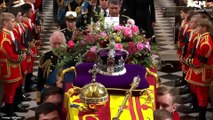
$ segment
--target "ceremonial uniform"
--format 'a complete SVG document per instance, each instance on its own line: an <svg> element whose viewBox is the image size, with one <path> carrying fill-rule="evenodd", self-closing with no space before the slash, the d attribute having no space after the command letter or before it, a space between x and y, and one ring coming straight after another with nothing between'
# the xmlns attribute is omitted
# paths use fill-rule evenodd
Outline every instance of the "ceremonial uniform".
<svg viewBox="0 0 213 120"><path fill-rule="evenodd" d="M212 54L213 46L212 39L210 38L210 34L211 33L207 32L203 34L202 34L198 40L197 41L194 51L194 55L186 60L186 62L190 67L185 78L190 84L190 88L191 92L196 94L199 106L200 107L206 107L208 103L208 91L211 80L212 82L213 66L213 52Z"/></svg>
<svg viewBox="0 0 213 120"><path fill-rule="evenodd" d="M6 113L10 116L12 115L14 111L13 106L16 90L19 85L19 81L22 80L21 64L20 64L23 58L19 53L19 51L17 51L16 44L17 44L14 36L12 32L5 29L4 28L2 32L0 35L0 63L1 67L0 76L2 76L2 80L4 83L4 98Z"/></svg>
<svg viewBox="0 0 213 120"><path fill-rule="evenodd" d="M45 87L46 86L55 86L56 84L56 72L57 74L56 69L57 65L60 61L61 60L59 56L54 52L52 51L50 51L46 53L41 55L39 62L38 74L37 79L38 77L37 87L37 91L38 91L40 95L42 93L40 93ZM41 102L39 101L42 99L38 98L37 102Z"/></svg>
<svg viewBox="0 0 213 120"><path fill-rule="evenodd" d="M23 26L20 25L23 23L18 24L20 23L16 23L14 28L13 31L14 35L16 39L16 41L17 39L20 45L21 51L27 53L28 50L27 49L25 46L24 34L24 30ZM25 76L26 75L28 71L27 70L27 59L23 59L21 63L22 70L22 74Z"/></svg>
<svg viewBox="0 0 213 120"><path fill-rule="evenodd" d="M34 24L32 23L31 19L27 18L24 18L23 24L24 24L26 35L27 33L27 38L26 38L28 42L29 46L28 50L29 52L29 54L27 54L27 66L28 74L26 76L25 85L24 90L25 88L25 92L29 92L32 90L30 90L32 78L33 76L33 70L34 58L37 54L37 49L35 45L35 39L36 33L34 28Z"/></svg>
<svg viewBox="0 0 213 120"><path fill-rule="evenodd" d="M77 13L72 11L69 11L65 14L64 19L65 17L67 27L61 30L61 31L64 35L66 40L66 44L69 40L71 40L74 33L74 30L76 30L76 24L75 20L76 22ZM69 25L72 24L72 26Z"/></svg>
<svg viewBox="0 0 213 120"><path fill-rule="evenodd" d="M189 29L189 24L187 22L183 22L185 23L182 23L178 36L177 47L177 53L179 56L180 57L182 53L183 47L188 40L189 38L189 34L187 34L187 30L188 32L190 28Z"/></svg>
<svg viewBox="0 0 213 120"><path fill-rule="evenodd" d="M29 42L34 42L36 34L35 30L34 25L31 20L32 19L26 18L24 18L24 22L23 23L25 27L25 29L28 29L28 34L30 35L27 35L32 37L30 38L28 38L28 42L31 43ZM37 54L37 51L36 46L30 46L30 48L32 52L31 57L28 57L27 61L29 64L28 68L29 67L28 71L29 69L29 73L32 73L33 71L33 67L32 69L34 60L33 56L34 58Z"/></svg>
<svg viewBox="0 0 213 120"><path fill-rule="evenodd" d="M73 33L75 31L68 29L70 28L65 28L60 31L63 33L64 33L66 39L66 43L70 40L72 39Z"/></svg>
<svg viewBox="0 0 213 120"><path fill-rule="evenodd" d="M192 54L195 54L193 53L192 53L198 39L199 37L199 33L198 35L197 30L194 30L190 29L190 31L189 29L187 33L189 36L189 38L185 45L184 44L184 49L183 49L181 57L183 61L182 68L183 73L186 74L189 68L189 66L183 62L187 59L187 58L191 57Z"/></svg>

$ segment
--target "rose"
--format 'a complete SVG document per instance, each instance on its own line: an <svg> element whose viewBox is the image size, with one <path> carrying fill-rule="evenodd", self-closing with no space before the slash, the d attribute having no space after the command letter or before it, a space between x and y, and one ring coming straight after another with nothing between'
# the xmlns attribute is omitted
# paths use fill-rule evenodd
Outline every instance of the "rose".
<svg viewBox="0 0 213 120"><path fill-rule="evenodd" d="M138 26L134 25L131 27L131 29L134 34L138 34L139 33L139 29Z"/></svg>
<svg viewBox="0 0 213 120"><path fill-rule="evenodd" d="M139 41L136 45L137 49L139 50L143 50L144 48L144 44L140 42Z"/></svg>
<svg viewBox="0 0 213 120"><path fill-rule="evenodd" d="M119 50L123 49L123 45L120 43L116 43L115 45L115 49L118 50Z"/></svg>
<svg viewBox="0 0 213 120"><path fill-rule="evenodd" d="M150 51L150 46L149 42L145 42L145 46L144 47L148 50Z"/></svg>
<svg viewBox="0 0 213 120"><path fill-rule="evenodd" d="M117 25L113 27L115 32L122 30L123 26Z"/></svg>
<svg viewBox="0 0 213 120"><path fill-rule="evenodd" d="M90 52L95 53L96 53L97 47L98 46L94 46L90 48Z"/></svg>
<svg viewBox="0 0 213 120"><path fill-rule="evenodd" d="M130 55L134 54L137 50L136 49L134 42L129 42L128 44L128 48L127 49Z"/></svg>
<svg viewBox="0 0 213 120"><path fill-rule="evenodd" d="M132 37L132 32L131 28L127 27L124 27L122 28L123 36L128 37Z"/></svg>
<svg viewBox="0 0 213 120"><path fill-rule="evenodd" d="M81 42L80 40L80 43L81 47L85 47L86 46L86 42L82 40Z"/></svg>
<svg viewBox="0 0 213 120"><path fill-rule="evenodd" d="M67 44L68 48L72 49L73 48L74 48L75 43L71 40L69 40Z"/></svg>
<svg viewBox="0 0 213 120"><path fill-rule="evenodd" d="M130 26L135 25L135 21L132 19L128 19L127 22L127 26Z"/></svg>
<svg viewBox="0 0 213 120"><path fill-rule="evenodd" d="M107 36L106 32L101 32L100 34L103 38Z"/></svg>

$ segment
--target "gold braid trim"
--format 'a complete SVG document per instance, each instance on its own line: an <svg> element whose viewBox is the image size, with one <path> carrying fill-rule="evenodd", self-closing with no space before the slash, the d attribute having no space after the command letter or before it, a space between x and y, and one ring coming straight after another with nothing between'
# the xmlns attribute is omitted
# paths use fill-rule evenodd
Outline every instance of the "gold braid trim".
<svg viewBox="0 0 213 120"><path fill-rule="evenodd" d="M41 91L36 91L36 102L39 102L37 103L41 102Z"/></svg>
<svg viewBox="0 0 213 120"><path fill-rule="evenodd" d="M81 9L78 5L78 7L76 7L75 11L77 14L78 16L80 13Z"/></svg>
<svg viewBox="0 0 213 120"><path fill-rule="evenodd" d="M75 70L75 67L72 66L72 67L67 68L63 70L60 74L61 75L57 75L62 78L60 79L63 80L64 79L64 75L68 72ZM61 81L60 80L60 82L61 82Z"/></svg>
<svg viewBox="0 0 213 120"><path fill-rule="evenodd" d="M67 7L68 5L68 11L72 11L70 3L71 5L72 1L72 0L68 3Z"/></svg>
<svg viewBox="0 0 213 120"><path fill-rule="evenodd" d="M64 6L64 2L66 1L63 0L59 1L61 0L57 0L58 7L61 8Z"/></svg>
<svg viewBox="0 0 213 120"><path fill-rule="evenodd" d="M62 88L63 87L63 83L62 83L64 79L64 75L68 72L75 70L75 67L72 66L72 67L67 68L63 70L61 69L59 69L56 76L57 76L56 86Z"/></svg>
<svg viewBox="0 0 213 120"><path fill-rule="evenodd" d="M146 67L146 76L149 75L155 77L156 81L156 88L158 88L160 83L159 84L158 75L154 72L150 71L149 68Z"/></svg>
<svg viewBox="0 0 213 120"><path fill-rule="evenodd" d="M50 71L51 60L49 59L46 61L45 62L42 66L41 64L41 67L43 71L43 78L46 78L44 77L48 78Z"/></svg>

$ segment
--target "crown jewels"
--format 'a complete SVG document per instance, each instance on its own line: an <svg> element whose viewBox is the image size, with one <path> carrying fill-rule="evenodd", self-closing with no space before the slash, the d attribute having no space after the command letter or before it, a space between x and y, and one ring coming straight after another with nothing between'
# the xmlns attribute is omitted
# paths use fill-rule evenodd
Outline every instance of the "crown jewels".
<svg viewBox="0 0 213 120"><path fill-rule="evenodd" d="M128 56L128 52L125 50L124 49L118 50L115 49L115 42L113 38L112 40L110 40L109 46L108 48L104 48L99 50L97 55L98 57L97 65L100 70L99 73L101 74L113 76L125 74L126 72L125 66L125 62Z"/></svg>

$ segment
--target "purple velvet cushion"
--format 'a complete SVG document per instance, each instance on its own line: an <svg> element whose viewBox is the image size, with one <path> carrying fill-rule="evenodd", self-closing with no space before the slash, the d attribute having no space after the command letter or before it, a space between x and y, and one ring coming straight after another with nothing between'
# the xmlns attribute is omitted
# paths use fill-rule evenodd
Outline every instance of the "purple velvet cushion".
<svg viewBox="0 0 213 120"><path fill-rule="evenodd" d="M107 88L112 88L125 89L129 89L134 77L138 75L140 76L141 80L139 85L137 89L144 89L149 87L149 85L145 78L146 69L142 66L134 64L126 64L125 66L127 71L126 74L118 76L107 76L99 74L97 74L97 82L101 83L102 84ZM79 64L76 68L76 72L77 76L73 83L74 86L82 87L86 84L91 82L92 78L92 74L89 74L88 71L93 68L93 63L82 63L84 64Z"/></svg>

